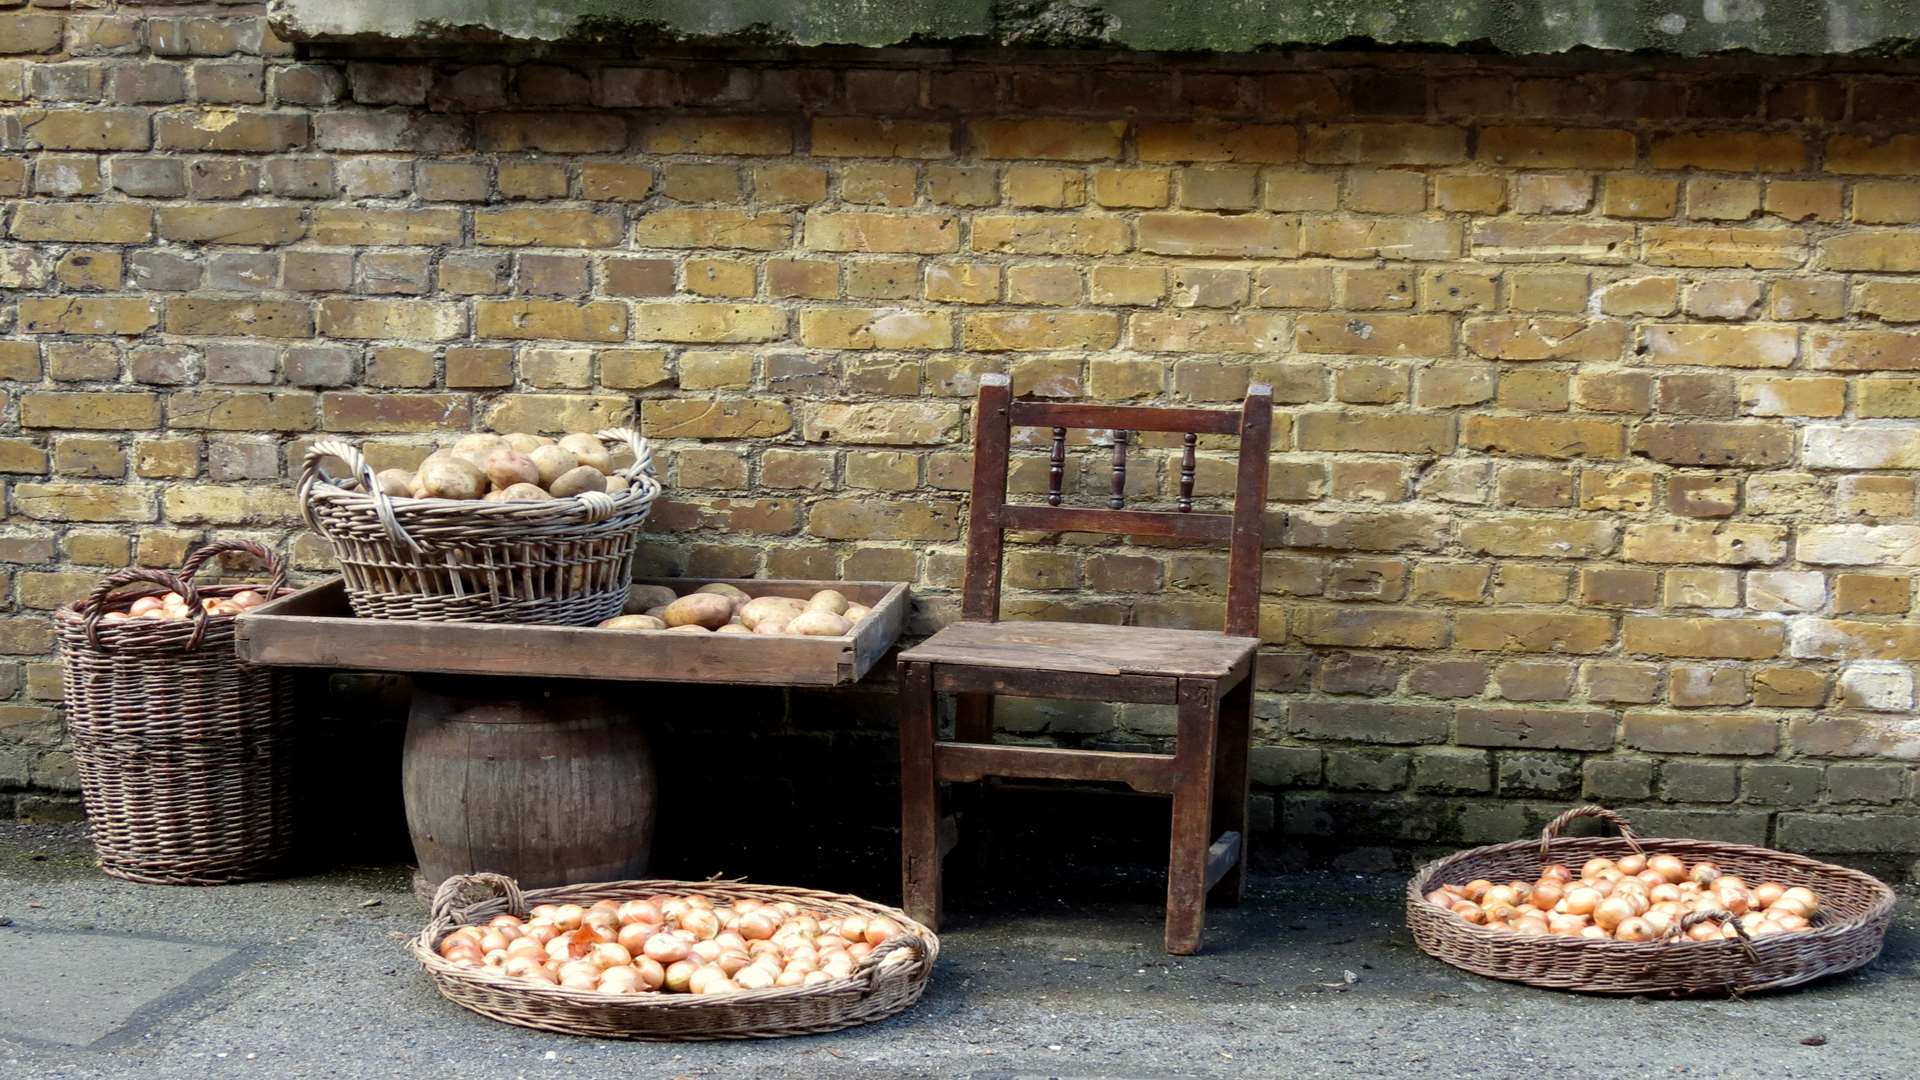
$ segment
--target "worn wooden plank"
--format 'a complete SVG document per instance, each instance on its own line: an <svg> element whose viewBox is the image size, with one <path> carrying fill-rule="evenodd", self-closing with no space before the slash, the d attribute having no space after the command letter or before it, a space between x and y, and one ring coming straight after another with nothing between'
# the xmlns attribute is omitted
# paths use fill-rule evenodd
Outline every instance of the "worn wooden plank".
<svg viewBox="0 0 1920 1080"><path fill-rule="evenodd" d="M1077 672L1108 675L1130 674L1174 677L1225 678L1248 664L1259 643L1256 637L1232 637L1209 631L1092 624L1026 621L990 623L956 622L903 654L903 658L936 664Z"/></svg>
<svg viewBox="0 0 1920 1080"><path fill-rule="evenodd" d="M1138 791L1166 794L1173 790L1173 759L1164 755L1125 752L1072 750L1058 748L948 742L939 742L935 748L935 775L942 782L970 782L993 776L1123 783Z"/></svg>
<svg viewBox="0 0 1920 1080"><path fill-rule="evenodd" d="M999 695L1138 703L1171 704L1176 702L1177 680L1173 678L1119 674L1109 675L1067 671L1030 670L939 665L935 669L935 686L940 692L962 694L961 703L983 695ZM961 737L959 741L976 742L984 739Z"/></svg>
<svg viewBox="0 0 1920 1080"><path fill-rule="evenodd" d="M1062 402L1013 401L1010 412L1011 425L1023 427L1061 427L1081 429L1108 429L1124 431L1189 432L1208 434L1232 434L1239 429L1240 418L1234 411L1185 408L1168 408L1148 406L1123 406Z"/></svg>
<svg viewBox="0 0 1920 1080"><path fill-rule="evenodd" d="M1075 532L1108 533L1222 543L1232 536L1233 520L1230 515L1182 513L1176 511L1120 510L1101 508L1006 504L999 510L1002 528L1047 532Z"/></svg>
<svg viewBox="0 0 1920 1080"><path fill-rule="evenodd" d="M1272 387L1254 383L1244 402L1239 426L1240 442L1230 544L1227 616L1224 626L1228 634L1251 636L1258 635L1268 470L1268 453L1271 437Z"/></svg>
<svg viewBox="0 0 1920 1080"><path fill-rule="evenodd" d="M336 579L262 606L236 623L236 648L241 658L255 664L454 674L517 675L618 680L769 685L840 685L856 681L883 657L903 624L910 594L901 583L736 580L729 582L762 594L808 596L824 588L836 588L875 609L850 638L726 635L543 626L421 622L354 618L340 581ZM649 582L692 591L707 580Z"/></svg>
<svg viewBox="0 0 1920 1080"><path fill-rule="evenodd" d="M962 596L962 617L975 620L998 619L1001 585L1002 554L1004 541L1002 511L1006 496L1010 429L1008 417L1011 399L1010 381L1006 375L992 373L981 376L976 406L971 491Z"/></svg>
<svg viewBox="0 0 1920 1080"><path fill-rule="evenodd" d="M909 916L937 930L942 912L942 858L935 733L935 699L928 668L925 664L905 663L900 664L899 739L901 758L902 838L902 903Z"/></svg>
<svg viewBox="0 0 1920 1080"><path fill-rule="evenodd" d="M1217 838L1207 851L1205 881L1206 889L1211 890L1241 865L1242 835L1239 831L1229 831Z"/></svg>

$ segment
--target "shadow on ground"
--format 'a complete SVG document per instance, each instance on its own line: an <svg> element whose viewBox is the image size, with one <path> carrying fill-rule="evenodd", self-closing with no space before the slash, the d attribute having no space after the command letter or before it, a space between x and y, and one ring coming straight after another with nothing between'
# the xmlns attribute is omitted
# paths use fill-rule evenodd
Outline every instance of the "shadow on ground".
<svg viewBox="0 0 1920 1080"><path fill-rule="evenodd" d="M77 827L0 826L0 955L0 1077L47 1077L510 1077L636 1076L1109 1077L1682 1076L1877 1080L1911 1076L1920 985L1920 912L1905 894L1884 956L1866 971L1798 991L1743 1000L1600 999L1494 983L1438 964L1412 947L1399 913L1401 878L1327 874L1257 875L1247 905L1212 914L1204 955L1175 959L1160 952L1159 878L1149 869L1021 856L1017 868L995 858L983 876L956 889L935 982L919 1007L886 1023L823 1036L755 1043L620 1044L522 1030L485 1020L440 1000L403 950L424 919L403 864L386 861L269 883L208 889L149 888L111 880L92 867Z"/></svg>

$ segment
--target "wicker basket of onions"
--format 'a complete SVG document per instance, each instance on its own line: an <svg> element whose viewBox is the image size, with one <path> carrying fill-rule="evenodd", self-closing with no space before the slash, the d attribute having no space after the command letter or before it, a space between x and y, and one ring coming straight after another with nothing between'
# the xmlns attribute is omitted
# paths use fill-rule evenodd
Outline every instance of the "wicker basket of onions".
<svg viewBox="0 0 1920 1080"><path fill-rule="evenodd" d="M1418 947L1452 965L1493 978L1585 992L1639 994L1725 994L1784 988L1861 967L1880 954L1895 900L1889 887L1868 874L1788 853L1742 844L1685 839L1639 839L1620 816L1599 806L1572 809L1547 824L1540 839L1471 849L1422 866L1408 886L1408 922ZM1619 836L1561 837L1565 825L1581 817L1596 817L1615 825Z"/></svg>
<svg viewBox="0 0 1920 1080"><path fill-rule="evenodd" d="M450 878L435 892L428 924L410 949L444 996L465 1008L507 1023L571 1034L627 1039L677 1041L765 1038L821 1033L882 1019L912 1006L924 992L940 948L936 935L900 911L843 894L732 882L627 881L524 891L503 875L483 873ZM468 903L476 890L486 898Z"/></svg>

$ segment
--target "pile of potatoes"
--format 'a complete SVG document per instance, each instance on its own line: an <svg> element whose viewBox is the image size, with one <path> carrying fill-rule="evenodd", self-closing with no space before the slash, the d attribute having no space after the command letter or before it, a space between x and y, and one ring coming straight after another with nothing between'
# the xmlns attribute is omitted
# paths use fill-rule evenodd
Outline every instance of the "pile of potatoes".
<svg viewBox="0 0 1920 1080"><path fill-rule="evenodd" d="M667 630L680 632L841 637L848 635L871 610L865 605L852 603L838 590L820 590L806 600L781 596L754 597L738 587L723 583L710 583L682 597L666 586L634 585L625 606L626 613L600 622L599 628L629 630Z"/></svg>
<svg viewBox="0 0 1920 1080"><path fill-rule="evenodd" d="M492 501L539 501L577 496L589 491L615 494L628 488L628 479L615 473L610 451L596 436L579 432L557 439L522 432L505 435L477 433L461 437L452 447L432 452L415 471L393 468L380 471L373 479L387 496Z"/></svg>

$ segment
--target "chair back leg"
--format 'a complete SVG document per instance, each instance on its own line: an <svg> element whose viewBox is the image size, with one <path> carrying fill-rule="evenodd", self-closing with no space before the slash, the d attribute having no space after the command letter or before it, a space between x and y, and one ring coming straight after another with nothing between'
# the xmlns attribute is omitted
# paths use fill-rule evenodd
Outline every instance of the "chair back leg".
<svg viewBox="0 0 1920 1080"><path fill-rule="evenodd" d="M1227 833L1238 833L1240 844L1236 862L1213 887L1208 896L1208 902L1222 906L1237 906L1243 897L1249 854L1248 807L1253 674L1249 674L1222 697L1219 708L1215 757L1213 820L1212 830L1215 838Z"/></svg>
<svg viewBox="0 0 1920 1080"><path fill-rule="evenodd" d="M1165 951L1176 956L1197 953L1204 925L1207 883L1208 851L1212 840L1218 712L1219 703L1212 682L1183 680L1179 684L1177 733L1165 937Z"/></svg>

